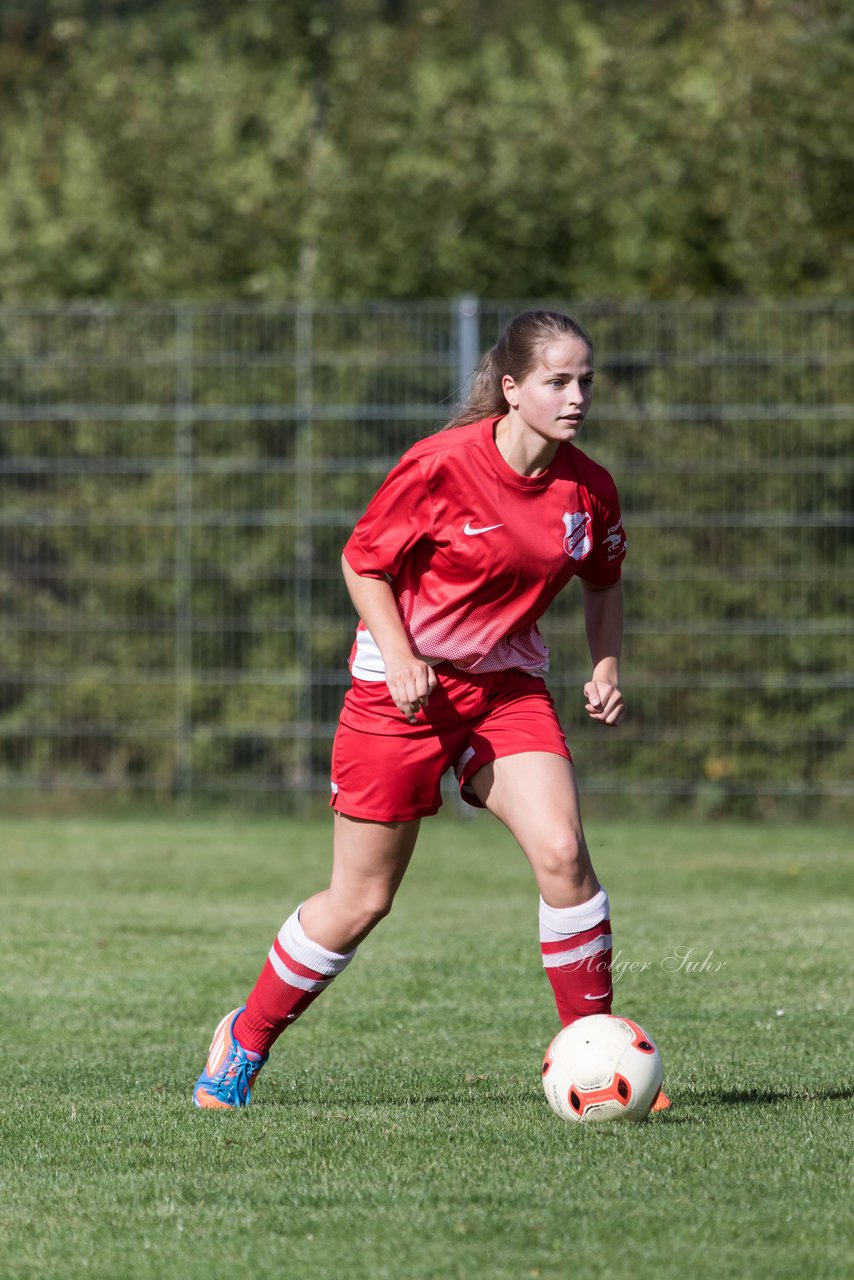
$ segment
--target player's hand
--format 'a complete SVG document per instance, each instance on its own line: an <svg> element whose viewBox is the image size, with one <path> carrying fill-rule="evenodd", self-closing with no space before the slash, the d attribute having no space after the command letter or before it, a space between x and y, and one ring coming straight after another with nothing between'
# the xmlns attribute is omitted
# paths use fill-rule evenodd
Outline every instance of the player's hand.
<svg viewBox="0 0 854 1280"><path fill-rule="evenodd" d="M408 659L386 660L386 682L395 704L411 724L416 723L417 713L427 705L430 695L438 683L433 667L412 655Z"/></svg>
<svg viewBox="0 0 854 1280"><path fill-rule="evenodd" d="M586 710L591 719L612 726L619 725L625 717L626 710L622 695L617 685L601 680L591 680L585 684L583 692L586 699Z"/></svg>

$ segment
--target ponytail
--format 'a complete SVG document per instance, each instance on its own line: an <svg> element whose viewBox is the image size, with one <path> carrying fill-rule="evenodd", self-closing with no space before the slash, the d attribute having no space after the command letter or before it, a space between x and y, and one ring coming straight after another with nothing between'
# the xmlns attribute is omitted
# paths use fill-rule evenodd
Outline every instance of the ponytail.
<svg viewBox="0 0 854 1280"><path fill-rule="evenodd" d="M488 350L483 357L475 373L467 401L448 422L444 429L467 425L490 416L497 416L503 414L507 407L502 386L502 379L504 372L499 362L496 345Z"/></svg>

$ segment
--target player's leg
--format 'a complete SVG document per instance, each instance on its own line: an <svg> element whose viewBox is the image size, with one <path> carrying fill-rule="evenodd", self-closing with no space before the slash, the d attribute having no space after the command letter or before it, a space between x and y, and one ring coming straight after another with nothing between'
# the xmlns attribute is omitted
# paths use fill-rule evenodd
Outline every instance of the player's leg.
<svg viewBox="0 0 854 1280"><path fill-rule="evenodd" d="M612 995L611 976L611 936L608 896L597 879L583 831L577 787L571 761L563 755L539 750L503 756L484 764L466 780L478 799L512 832L530 863L540 892L539 924L543 962L553 990L560 1018L564 1026L587 1014L610 1012Z"/></svg>
<svg viewBox="0 0 854 1280"><path fill-rule="evenodd" d="M194 1088L194 1104L206 1108L230 1108L248 1105L250 1088L277 1038L329 985L352 960L361 941L389 911L413 853L420 821L385 823L358 820L336 813L334 821L333 868L329 887L298 906L281 927L245 1006L228 1014L216 1030L205 1069Z"/></svg>
<svg viewBox="0 0 854 1280"><path fill-rule="evenodd" d="M194 1098L198 1106L243 1106L248 1102L249 1088L275 1040L352 960L357 945L389 910L413 851L421 818L436 812L441 804L441 776L455 757L465 724L440 689L430 701L431 721L422 715L414 726L403 719L384 682L355 680L347 694L332 752L332 803L335 810L333 868L329 887L301 904L282 925L246 1005L224 1018L214 1038L205 1072L197 1083Z"/></svg>
<svg viewBox="0 0 854 1280"><path fill-rule="evenodd" d="M470 778L468 784L486 808L502 821L514 835L530 863L542 896L554 907L573 907L589 899L599 888L583 830L578 791L573 766L569 759L547 751L525 751L488 762Z"/></svg>
<svg viewBox="0 0 854 1280"><path fill-rule="evenodd" d="M301 908L301 920L309 935L322 945L339 952L349 952L359 944L389 911L413 853L421 820L383 824L335 813L334 818L333 866L329 887L306 901Z"/></svg>
<svg viewBox="0 0 854 1280"><path fill-rule="evenodd" d="M414 850L420 821L381 823L356 819L336 813L334 819L333 867L329 887L300 904L283 925L274 941L264 966L235 1027L236 1037L245 1047L266 1054L276 1039L313 1001L351 961L359 944L389 911Z"/></svg>

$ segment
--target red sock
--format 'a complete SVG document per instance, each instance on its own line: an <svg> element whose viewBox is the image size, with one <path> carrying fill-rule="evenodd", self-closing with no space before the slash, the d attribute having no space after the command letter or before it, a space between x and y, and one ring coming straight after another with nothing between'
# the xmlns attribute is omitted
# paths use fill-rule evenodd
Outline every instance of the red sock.
<svg viewBox="0 0 854 1280"><path fill-rule="evenodd" d="M307 937L300 924L298 907L284 924L275 939L259 977L234 1025L234 1036L242 1048L265 1055L283 1030L302 1013L350 962L355 954L355 950L347 954L330 952Z"/></svg>
<svg viewBox="0 0 854 1280"><path fill-rule="evenodd" d="M583 1016L611 1011L612 993L611 972L612 944L607 893L601 888L594 898L578 906L566 908L552 908L540 898L539 923L543 963L552 986L561 1023L566 1026Z"/></svg>

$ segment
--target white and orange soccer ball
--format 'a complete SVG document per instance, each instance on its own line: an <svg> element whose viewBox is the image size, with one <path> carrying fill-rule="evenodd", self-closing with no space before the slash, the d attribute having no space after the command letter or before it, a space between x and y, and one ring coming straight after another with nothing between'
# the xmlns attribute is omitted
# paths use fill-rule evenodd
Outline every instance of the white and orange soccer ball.
<svg viewBox="0 0 854 1280"><path fill-rule="evenodd" d="M556 1035L547 1049L542 1070L543 1087L549 1104L559 1117L569 1123L585 1123L612 1120L643 1121L646 1117L660 1092L662 1081L662 1062L655 1043L638 1024L624 1017L596 1014L578 1019Z"/></svg>

